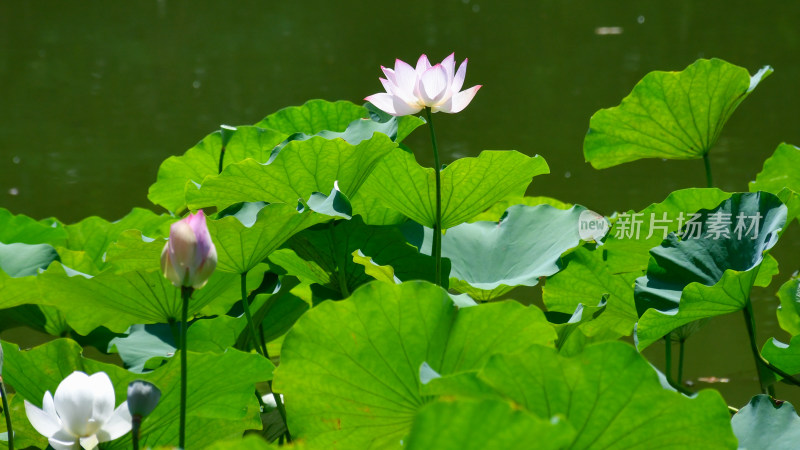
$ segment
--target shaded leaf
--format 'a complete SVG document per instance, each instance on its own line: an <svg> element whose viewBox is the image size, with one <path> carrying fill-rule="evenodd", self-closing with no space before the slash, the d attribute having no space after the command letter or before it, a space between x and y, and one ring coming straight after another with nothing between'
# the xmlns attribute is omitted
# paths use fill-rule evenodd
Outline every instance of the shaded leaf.
<svg viewBox="0 0 800 450"><path fill-rule="evenodd" d="M739 442L739 449L761 449L788 450L796 448L800 438L800 420L792 404L782 401L777 407L768 396L761 394L752 398L748 404L742 408L733 417L731 421L734 432Z"/></svg>
<svg viewBox="0 0 800 450"><path fill-rule="evenodd" d="M641 316L637 326L638 347L641 349L675 329L690 322L740 310L745 307L765 253L776 243L786 219L786 207L772 194L763 192L735 194L712 210L701 210L696 222L700 227L685 226L680 237L673 233L658 247L651 250L651 259L646 276L637 279L634 293L638 311Z"/></svg>

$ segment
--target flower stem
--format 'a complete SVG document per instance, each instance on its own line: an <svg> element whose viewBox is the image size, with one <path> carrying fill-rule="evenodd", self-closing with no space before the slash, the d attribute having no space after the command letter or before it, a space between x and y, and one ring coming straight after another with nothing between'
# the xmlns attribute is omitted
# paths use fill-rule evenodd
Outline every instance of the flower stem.
<svg viewBox="0 0 800 450"><path fill-rule="evenodd" d="M2 399L2 405L5 418L8 437L8 450L14 450L14 434L11 419L10 410L8 405L7 396L4 386L3 381L1 376L0 378L0 396Z"/></svg>
<svg viewBox="0 0 800 450"><path fill-rule="evenodd" d="M677 383L681 385L683 381L682 379L683 371L684 355L685 343L685 339L679 339L679 357L678 368Z"/></svg>
<svg viewBox="0 0 800 450"><path fill-rule="evenodd" d="M442 286L441 271L441 251L442 241L441 212L441 166L438 149L434 126L432 120L431 108L425 108L427 120L429 126L434 156L435 183L436 197L436 205L435 220L433 229L434 239L433 243L432 254L435 260L435 269L434 280L437 285Z"/></svg>
<svg viewBox="0 0 800 450"><path fill-rule="evenodd" d="M703 157L705 168L707 184L708 189L713 187L713 180L708 151Z"/></svg>
<svg viewBox="0 0 800 450"><path fill-rule="evenodd" d="M331 241L331 255L333 256L336 267L336 273L342 298L348 298L350 294L347 283L346 274L346 263L345 258L341 254L337 252L336 246L335 227L335 221L331 220L329 223L329 229Z"/></svg>
<svg viewBox="0 0 800 450"><path fill-rule="evenodd" d="M253 345L262 356L269 359L269 355L262 335L258 335L252 316L248 299L246 281L247 271L241 274L241 294L243 307L251 336L253 340ZM286 437L288 442L291 442L291 436L288 429L288 424L284 407L279 395L273 392L277 408L286 427ZM259 401L264 406L260 396L256 390ZM270 379L269 384L270 390L272 390L272 382Z"/></svg>
<svg viewBox="0 0 800 450"><path fill-rule="evenodd" d="M762 373L761 355L756 342L754 318L750 299L748 298L745 303L745 307L743 311L745 322L749 337L751 349L753 353L760 387L762 393L767 394L768 392L764 384Z"/></svg>
<svg viewBox="0 0 800 450"><path fill-rule="evenodd" d="M249 304L246 285L247 270L240 275L241 283L241 289L242 303L251 336L252 337L253 345L257 352L264 356L266 355L265 343L261 341L256 329L252 316Z"/></svg>
<svg viewBox="0 0 800 450"><path fill-rule="evenodd" d="M139 450L140 426L141 428L142 417L138 415L132 415L132 427L131 431L132 441L133 450Z"/></svg>
<svg viewBox="0 0 800 450"><path fill-rule="evenodd" d="M668 381L672 384L671 380L672 358L672 345L670 334L664 337L665 345L665 375Z"/></svg>
<svg viewBox="0 0 800 450"><path fill-rule="evenodd" d="M181 372L180 400L179 443L180 448L185 449L186 408L187 386L187 344L188 310L189 300L193 291L192 287L181 286L182 308L180 336Z"/></svg>

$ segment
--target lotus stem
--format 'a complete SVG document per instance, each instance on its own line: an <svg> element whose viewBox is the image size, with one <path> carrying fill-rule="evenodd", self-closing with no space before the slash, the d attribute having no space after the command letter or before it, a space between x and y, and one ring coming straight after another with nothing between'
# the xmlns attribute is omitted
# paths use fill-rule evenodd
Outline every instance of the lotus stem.
<svg viewBox="0 0 800 450"><path fill-rule="evenodd" d="M142 420L142 417L138 415L132 415L132 427L131 431L132 443L133 450L139 450L140 429Z"/></svg>
<svg viewBox="0 0 800 450"><path fill-rule="evenodd" d="M432 120L431 108L426 107L425 110L431 136L434 158L435 181L436 199L436 208L433 232L434 238L432 252L435 262L435 269L434 280L437 285L442 286L441 271L442 230L441 221L441 166L438 149L434 126Z"/></svg>
<svg viewBox="0 0 800 450"><path fill-rule="evenodd" d="M713 179L711 169L709 156L709 152L705 153L703 157L705 168L707 184L707 187L710 188L714 187L713 183Z"/></svg>
<svg viewBox="0 0 800 450"><path fill-rule="evenodd" d="M683 381L683 371L684 355L685 343L686 339L679 339L679 359L678 366L677 383L682 385Z"/></svg>
<svg viewBox="0 0 800 450"><path fill-rule="evenodd" d="M752 304L749 298L747 297L743 311L745 322L749 337L751 349L753 353L761 392L768 395L768 391L765 386L761 371L762 358L756 342L755 331L754 317L752 309Z"/></svg>
<svg viewBox="0 0 800 450"><path fill-rule="evenodd" d="M241 294L243 307L251 336L253 340L253 345L258 353L269 360L269 355L262 335L258 334L253 320L248 299L246 283L247 270L240 275L241 283ZM291 442L291 436L288 429L288 424L284 406L279 396L273 392L273 397L275 398L276 406L280 414L286 428L286 437L288 442ZM257 390L256 395L263 409L264 404ZM272 392L272 383L270 379L268 383Z"/></svg>
<svg viewBox="0 0 800 450"><path fill-rule="evenodd" d="M14 450L14 434L11 419L10 410L8 405L7 396L4 386L3 381L1 376L0 378L0 396L2 399L2 405L5 418L8 437L8 450Z"/></svg>
<svg viewBox="0 0 800 450"><path fill-rule="evenodd" d="M347 284L345 267L346 267L345 259L337 253L335 242L335 224L333 220L329 222L329 230L331 238L331 253L334 259L336 265L337 275L341 295L345 298L349 297L350 293Z"/></svg>
<svg viewBox="0 0 800 450"><path fill-rule="evenodd" d="M185 450L186 409L187 385L187 339L188 317L188 310L189 300L194 289L191 287L181 286L182 308L180 334L181 373L180 400L179 439L179 447Z"/></svg>
<svg viewBox="0 0 800 450"><path fill-rule="evenodd" d="M246 283L246 279L248 271L246 271L240 275L242 303L244 311L253 343L253 347L263 356L266 356L266 349L265 344L258 334L253 320L248 299Z"/></svg>
<svg viewBox="0 0 800 450"><path fill-rule="evenodd" d="M664 337L665 345L665 375L670 384L673 384L671 378L672 354L670 333Z"/></svg>

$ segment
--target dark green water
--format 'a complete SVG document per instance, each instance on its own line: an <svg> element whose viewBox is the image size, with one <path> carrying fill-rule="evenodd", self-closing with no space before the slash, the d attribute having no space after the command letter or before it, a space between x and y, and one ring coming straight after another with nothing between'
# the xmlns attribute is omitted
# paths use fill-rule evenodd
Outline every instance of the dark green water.
<svg viewBox="0 0 800 450"><path fill-rule="evenodd" d="M662 199L674 189L705 185L703 162L647 160L597 172L582 160L582 142L591 115L599 109L616 105L650 70L681 70L698 58L719 57L754 71L768 63L776 70L736 111L711 154L716 184L727 191L744 190L780 141L800 144L797 110L800 103L800 3L783 1L581 1L491 2L478 0L378 2L175 2L163 0L131 3L34 1L0 2L0 206L38 218L53 216L72 222L93 214L116 220L135 206L150 207L145 195L162 159L182 153L221 124L252 124L273 111L314 98L358 101L380 90L380 65L392 65L395 57L414 62L422 51L438 61L454 50L458 60L470 57L466 86L485 85L463 113L436 117L445 162L487 149L513 149L546 157L552 174L536 178L529 193L582 204L606 215L616 210L638 209ZM687 377L730 377L731 383L717 384L731 404L743 405L757 387L741 316L717 319L688 343ZM753 293L762 341L772 335L786 338L776 325L774 291L800 264L797 229L787 231L775 252L783 268L773 287ZM419 132L407 141L422 162L430 165L427 134ZM656 344L650 357L661 365L662 346ZM790 387L779 388L779 395L790 396Z"/></svg>

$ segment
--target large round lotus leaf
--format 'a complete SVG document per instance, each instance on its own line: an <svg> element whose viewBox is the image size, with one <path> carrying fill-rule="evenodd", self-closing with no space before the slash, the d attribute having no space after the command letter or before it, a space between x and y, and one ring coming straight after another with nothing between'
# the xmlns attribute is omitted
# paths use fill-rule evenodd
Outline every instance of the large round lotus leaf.
<svg viewBox="0 0 800 450"><path fill-rule="evenodd" d="M341 101L331 102L319 99L311 100L300 106L287 107L269 115L256 124L257 127L273 129L289 135L295 133L300 133L311 135L327 130L337 132L345 130L348 124L359 118L367 118L369 114L366 108L348 101Z"/></svg>
<svg viewBox="0 0 800 450"><path fill-rule="evenodd" d="M353 198L380 160L397 148L397 144L385 135L376 133L372 138L353 145L341 139L330 140L320 137L289 142L268 165L249 159L228 166L219 175L206 177L199 189L189 188L186 194L189 207L193 209L214 205L220 210L236 203L261 201L296 205L299 199L307 199L315 192L329 193L337 180L340 190L349 198Z"/></svg>
<svg viewBox="0 0 800 450"><path fill-rule="evenodd" d="M694 159L703 157L716 142L725 123L737 107L763 79L772 73L772 68L767 65L751 78L747 70L719 59L704 60L700 59L681 72L650 71L634 88L630 95L623 99L619 106L598 111L591 119L589 131L584 139L584 157L596 168L600 169L643 158Z"/></svg>
<svg viewBox="0 0 800 450"><path fill-rule="evenodd" d="M646 276L637 279L635 289L636 306L641 316L637 326L638 345L641 349L675 329L690 322L740 310L744 308L766 252L776 243L786 220L787 209L776 196L765 192L735 194L714 209L698 211L696 227L686 224L680 237L673 233L658 247L651 250L651 259Z"/></svg>
<svg viewBox="0 0 800 450"><path fill-rule="evenodd" d="M63 245L66 239L66 233L63 227L59 224L52 226L37 221L27 216L20 214L15 216L9 211L0 207L0 243L10 244L14 243L37 244L46 243L55 246Z"/></svg>
<svg viewBox="0 0 800 450"><path fill-rule="evenodd" d="M761 394L752 398L749 403L738 411L731 420L734 432L739 442L739 449L753 449L792 450L797 448L800 441L800 420L792 404L782 401L778 406L766 395Z"/></svg>
<svg viewBox="0 0 800 450"><path fill-rule="evenodd" d="M533 286L539 282L539 278L552 275L559 271L558 262L562 254L579 245L581 241L579 234L579 217L586 209L581 206L574 206L567 210L558 209L548 205L531 206L518 205L507 208L506 215L498 222L479 222L462 224L449 229L442 239L442 256L451 259L451 279L465 282L467 286L453 288L469 294L474 298L487 299L492 297L470 290L491 291L500 287Z"/></svg>
<svg viewBox="0 0 800 450"><path fill-rule="evenodd" d="M515 151L482 151L478 157L461 158L441 170L441 219L442 229L447 229L467 221L496 203L510 196L522 196L534 176L549 173L549 168L541 156L530 157ZM433 168L424 168L417 163L412 153L400 151L394 151L384 158L364 185L362 194L378 198L384 206L395 210L422 225L432 228L435 222L436 201L435 172Z"/></svg>
<svg viewBox="0 0 800 450"><path fill-rule="evenodd" d="M283 343L280 368L276 372L274 389L285 395L289 425L292 435L323 447L356 448L398 448L409 431L416 412L427 401L420 393L420 366L426 362L435 371L444 375L479 369L493 353L519 351L534 342L545 343L554 341L555 334L540 310L513 302L501 302L457 309L445 290L426 282L409 282L398 285L375 281L361 287L349 298L340 302L327 301L305 313L290 331Z"/></svg>
<svg viewBox="0 0 800 450"><path fill-rule="evenodd" d="M736 441L731 429L730 418L727 406L719 393L713 390L703 390L693 399L663 388L656 373L644 357L628 344L620 342L605 342L588 346L577 356L569 358L559 355L554 349L535 345L519 353L494 355L479 374L480 378L500 393L540 418L547 420L557 415L563 415L578 433L568 448L577 449L640 449L663 448L684 449L688 448L727 449L735 447Z"/></svg>
<svg viewBox="0 0 800 450"><path fill-rule="evenodd" d="M90 374L102 371L108 374L115 388L117 406L126 400L128 383L139 378L151 382L161 390L162 395L158 405L142 424L142 448L178 444L178 431L180 368L179 358L173 358L165 365L147 374L133 373L115 365L98 362L81 356L82 350L78 344L68 339L60 339L26 351L21 351L15 345L3 342L6 364L3 379L23 398L40 407L46 390L52 393L63 379L75 370ZM270 379L273 365L260 355L229 349L223 354L188 352L187 448L201 448L214 440L260 427L259 406L253 394L256 384ZM110 443L103 444L104 449L131 449L131 438L128 434ZM12 410L14 423L27 423L23 408ZM43 449L46 443L37 433L34 437Z"/></svg>
<svg viewBox="0 0 800 450"><path fill-rule="evenodd" d="M448 400L431 403L422 408L414 421L407 448L411 450L470 450L501 449L505 450L554 449L565 449L573 440L575 432L569 424L557 418L545 420L518 409L508 402L497 399L474 400L466 399Z"/></svg>

